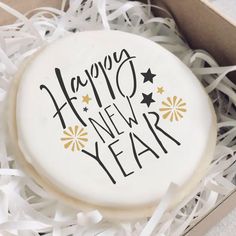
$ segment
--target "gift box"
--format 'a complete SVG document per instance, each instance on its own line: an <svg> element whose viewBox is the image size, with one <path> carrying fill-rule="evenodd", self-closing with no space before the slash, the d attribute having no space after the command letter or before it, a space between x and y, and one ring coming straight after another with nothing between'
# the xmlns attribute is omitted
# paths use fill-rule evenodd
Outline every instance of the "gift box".
<svg viewBox="0 0 236 236"><path fill-rule="evenodd" d="M236 51L235 47L236 37L236 22L232 19L227 16L222 14L209 0L193 0L189 1L185 0L184 1L168 0L164 1L154 0L153 3L162 6L166 7L172 14L180 29L190 46L194 49L203 49L210 53L217 61L220 65L224 66L229 65L234 65L236 62ZM157 14L161 14L163 13L158 11Z"/></svg>
<svg viewBox="0 0 236 236"><path fill-rule="evenodd" d="M166 8L171 13L177 24L181 32L192 49L198 48L203 49L210 53L217 61L220 65L225 66L236 64L236 22L223 15L207 0L162 0L164 1L154 0L152 4ZM235 207L236 191L231 193L201 219L199 219L197 223L186 230L185 235L195 236L193 235L202 235L206 232L229 212ZM50 1L48 0L42 0L23 2L18 2L10 0L4 2L23 13L38 7L50 7L60 8L61 2L57 0ZM15 18L0 10L0 25L3 25L12 22ZM164 16L163 11L153 8L154 15ZM229 76L235 84L235 77L232 72Z"/></svg>
<svg viewBox="0 0 236 236"><path fill-rule="evenodd" d="M168 0L162 1L154 0L153 3L163 6L171 12L181 31L187 40L191 48L200 48L209 52L217 61L221 66L234 65L236 62L236 50L235 46L236 40L236 22L232 19L223 14L208 0L183 0L179 1L175 0ZM186 235L193 236L203 235L213 226L231 211L235 208L236 191L230 194L195 225L186 232ZM236 82L235 73L231 73L229 76L235 84Z"/></svg>

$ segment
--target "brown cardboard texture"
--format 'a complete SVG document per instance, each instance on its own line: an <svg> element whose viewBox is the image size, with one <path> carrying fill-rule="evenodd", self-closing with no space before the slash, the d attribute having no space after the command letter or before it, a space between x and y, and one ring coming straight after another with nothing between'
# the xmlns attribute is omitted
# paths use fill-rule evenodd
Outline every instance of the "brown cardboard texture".
<svg viewBox="0 0 236 236"><path fill-rule="evenodd" d="M236 64L236 22L234 23L230 22L213 9L208 1L192 0L153 0L154 4L161 4L167 8L173 16L180 30L183 34L187 40L192 49L203 49L207 51L217 60L220 65L232 65Z"/></svg>
<svg viewBox="0 0 236 236"><path fill-rule="evenodd" d="M152 3L166 8L171 13L177 24L190 46L194 49L204 49L214 56L217 61L220 65L236 65L236 23L221 14L206 0L153 0ZM234 191L221 202L211 211L207 214L194 225L188 228L185 233L186 236L196 236L203 235L215 224L220 220L234 208L236 207L236 191ZM59 8L62 2L58 0L33 0L25 1L3 0L2 2L6 3L22 13L24 13L32 9L39 7L55 7ZM16 19L1 9L0 10L0 25L8 24ZM154 15L161 15L164 13L153 8ZM232 81L236 83L236 76L231 76Z"/></svg>

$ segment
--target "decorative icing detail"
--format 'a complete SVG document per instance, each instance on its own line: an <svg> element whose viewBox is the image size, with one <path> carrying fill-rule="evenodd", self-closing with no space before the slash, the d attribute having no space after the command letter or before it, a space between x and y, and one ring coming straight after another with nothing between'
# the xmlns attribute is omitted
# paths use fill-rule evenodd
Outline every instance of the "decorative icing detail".
<svg viewBox="0 0 236 236"><path fill-rule="evenodd" d="M85 104L89 104L89 102L93 99L90 98L88 94L85 96L81 96L83 97L82 102L87 103Z"/></svg>
<svg viewBox="0 0 236 236"><path fill-rule="evenodd" d="M23 152L40 173L44 174L52 184L56 183L62 192L86 202L113 208L117 207L121 208L143 206L149 206L161 198L166 191L167 186L173 181L185 189L183 185L188 180L192 181L192 177L195 170L199 170L199 164L202 160L205 166L204 155L213 148L206 147L212 135L212 114L205 91L189 69L185 68L178 59L156 44L141 37L117 31L99 31L95 32L82 32L64 38L50 45L42 51L39 57L35 57L27 70L22 76L17 95L16 119L19 138ZM185 100L187 104L187 116L179 122L173 122L171 126L169 120L178 121L186 112Z"/></svg>
<svg viewBox="0 0 236 236"><path fill-rule="evenodd" d="M84 112L87 112L88 110L87 106L86 108L85 106L83 109Z"/></svg>
<svg viewBox="0 0 236 236"><path fill-rule="evenodd" d="M85 129L85 128L78 126L80 125L76 125L73 127L69 127L65 130L63 131L64 137L61 138L61 142L62 140L65 144L64 145L65 150L70 148L74 153L75 150L80 151L84 148L86 143L88 140L87 136L88 134Z"/></svg>
<svg viewBox="0 0 236 236"><path fill-rule="evenodd" d="M147 95L147 94L142 93L143 98L141 102L142 103L147 105L147 107L150 107L151 103L154 103L155 101L152 97L153 94L151 93Z"/></svg>
<svg viewBox="0 0 236 236"><path fill-rule="evenodd" d="M165 91L163 87L157 87L157 91L156 92L160 94L163 94Z"/></svg>
<svg viewBox="0 0 236 236"><path fill-rule="evenodd" d="M140 74L144 77L144 79L143 83L145 83L149 81L149 82L153 83L153 78L157 75L152 73L150 68L146 71L148 72L144 72Z"/></svg>
<svg viewBox="0 0 236 236"><path fill-rule="evenodd" d="M164 113L162 117L165 119L169 118L171 122L174 120L179 121L182 117L183 119L183 113L187 111L186 107L186 103L184 102L182 98L178 98L175 96L171 97L173 98L169 97L165 100L167 101L162 101L162 105L163 107L159 109L160 111Z"/></svg>

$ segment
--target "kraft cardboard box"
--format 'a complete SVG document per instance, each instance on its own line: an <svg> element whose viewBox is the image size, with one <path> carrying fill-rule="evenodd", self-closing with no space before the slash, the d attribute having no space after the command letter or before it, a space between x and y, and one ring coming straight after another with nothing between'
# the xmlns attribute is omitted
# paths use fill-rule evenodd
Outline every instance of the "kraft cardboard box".
<svg viewBox="0 0 236 236"><path fill-rule="evenodd" d="M168 10L173 16L181 32L189 44L193 49L203 49L209 52L217 61L220 65L224 66L235 65L236 63L236 22L230 19L215 8L213 4L208 0L152 0L153 5L158 5L168 9ZM231 73L229 76L232 81L236 83L236 73ZM162 14L162 12L157 10L153 10L157 14Z"/></svg>
<svg viewBox="0 0 236 236"><path fill-rule="evenodd" d="M217 61L221 65L236 65L236 23L224 16L218 11L214 8L212 4L207 0L153 0L154 4L161 4L171 12L177 23L181 31L185 37L189 44L193 49L198 48L204 49L210 53Z"/></svg>
<svg viewBox="0 0 236 236"><path fill-rule="evenodd" d="M177 25L189 44L194 49L203 49L209 52L217 61L221 66L236 65L236 23L229 19L214 8L212 4L207 0L152 0L152 4L158 5L168 9L177 23ZM201 219L194 225L188 228L185 233L186 236L198 236L203 235L214 225L232 210L236 207L236 191L234 191L224 199ZM42 7L53 7L60 8L61 4L61 0L30 0L26 1L4 0L2 2L6 3L10 6L23 13L27 12L35 8ZM15 21L14 17L0 9L0 25L4 25ZM232 81L236 83L236 74L231 74L230 76ZM159 15L163 14L163 12L153 9L154 14Z"/></svg>
<svg viewBox="0 0 236 236"><path fill-rule="evenodd" d="M223 66L236 65L236 22L235 22L222 14L216 9L210 1L206 0L153 0L152 3L165 8L171 13L177 24L181 32L189 44L193 49L203 49L209 52L216 60L219 64ZM196 236L203 235L213 226L236 207L236 191L234 191L226 197L216 206L194 225L185 231L185 236ZM229 76L234 83L236 83L236 73L231 73ZM158 15L162 14L161 11L155 10L153 8L154 13Z"/></svg>

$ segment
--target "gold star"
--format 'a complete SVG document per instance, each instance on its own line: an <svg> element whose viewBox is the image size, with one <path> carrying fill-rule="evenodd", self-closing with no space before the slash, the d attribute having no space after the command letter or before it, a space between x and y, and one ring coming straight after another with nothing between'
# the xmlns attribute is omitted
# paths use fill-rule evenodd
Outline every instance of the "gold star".
<svg viewBox="0 0 236 236"><path fill-rule="evenodd" d="M157 87L157 93L158 93L162 94L164 91L163 87Z"/></svg>
<svg viewBox="0 0 236 236"><path fill-rule="evenodd" d="M85 104L89 104L90 100L93 100L89 97L88 93L86 96L82 96L83 98L82 102L87 103Z"/></svg>

